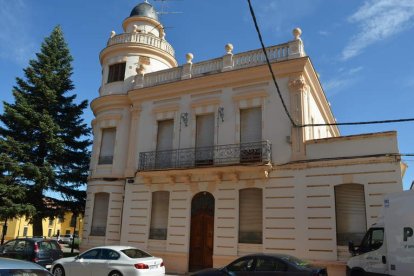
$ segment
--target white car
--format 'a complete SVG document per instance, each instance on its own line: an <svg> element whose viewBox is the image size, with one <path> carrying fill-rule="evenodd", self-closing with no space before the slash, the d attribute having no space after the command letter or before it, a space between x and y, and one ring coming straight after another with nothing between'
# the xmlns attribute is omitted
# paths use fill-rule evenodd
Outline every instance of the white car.
<svg viewBox="0 0 414 276"><path fill-rule="evenodd" d="M73 239L73 235L71 234L66 234L62 236L60 236L60 242L66 244L71 244ZM75 235L75 242L79 241L79 239L78 235Z"/></svg>
<svg viewBox="0 0 414 276"><path fill-rule="evenodd" d="M94 275L111 276L126 276L165 275L165 267L162 258L155 257L146 252L136 248L128 246L102 246L93 248L75 257L62 258L57 260L52 264L51 270L54 276L79 276L86 275L90 276Z"/></svg>

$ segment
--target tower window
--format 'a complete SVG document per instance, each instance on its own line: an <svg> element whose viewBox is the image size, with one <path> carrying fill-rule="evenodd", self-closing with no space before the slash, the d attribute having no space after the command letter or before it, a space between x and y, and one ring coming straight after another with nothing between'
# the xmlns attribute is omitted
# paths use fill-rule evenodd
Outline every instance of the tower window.
<svg viewBox="0 0 414 276"><path fill-rule="evenodd" d="M109 71L107 84L108 83L119 81L123 81L124 79L125 74L126 62L122 62L124 63L120 63L114 64L109 66Z"/></svg>
<svg viewBox="0 0 414 276"><path fill-rule="evenodd" d="M107 128L102 130L102 140L100 153L99 157L98 164L112 164L113 160L116 132L116 128Z"/></svg>

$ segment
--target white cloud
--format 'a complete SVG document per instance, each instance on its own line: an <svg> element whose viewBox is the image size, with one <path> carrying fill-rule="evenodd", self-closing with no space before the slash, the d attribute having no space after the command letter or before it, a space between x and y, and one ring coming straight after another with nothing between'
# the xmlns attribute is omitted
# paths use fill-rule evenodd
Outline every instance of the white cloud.
<svg viewBox="0 0 414 276"><path fill-rule="evenodd" d="M323 86L325 91L328 95L332 96L358 82L360 78L357 74L363 70L363 66L358 66L360 67L357 67L346 70L344 68L340 68L336 77L332 79L326 81L323 81Z"/></svg>
<svg viewBox="0 0 414 276"><path fill-rule="evenodd" d="M33 42L31 41L27 27L29 25L27 22L28 8L23 0L0 0L0 26L4 26L3 27L0 33L0 58L5 59L20 65L25 65L31 56L35 47Z"/></svg>
<svg viewBox="0 0 414 276"><path fill-rule="evenodd" d="M352 15L347 19L351 23L358 24L360 30L350 41L346 47L342 50L342 59L345 60L349 59L359 54L367 47L375 43L393 36L414 25L414 0L368 0Z"/></svg>

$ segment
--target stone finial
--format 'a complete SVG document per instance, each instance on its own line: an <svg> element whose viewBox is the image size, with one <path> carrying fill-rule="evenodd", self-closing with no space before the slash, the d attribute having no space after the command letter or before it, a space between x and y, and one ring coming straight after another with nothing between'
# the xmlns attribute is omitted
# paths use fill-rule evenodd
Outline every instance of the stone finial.
<svg viewBox="0 0 414 276"><path fill-rule="evenodd" d="M292 33L293 33L295 40L299 40L301 39L300 37L302 33L302 30L301 29L297 27L298 28L293 29Z"/></svg>
<svg viewBox="0 0 414 276"><path fill-rule="evenodd" d="M164 28L165 27L160 26L162 27L159 29L159 37L164 40L166 35Z"/></svg>
<svg viewBox="0 0 414 276"><path fill-rule="evenodd" d="M192 61L194 57L192 53L187 53L186 55L186 59L188 64L192 64Z"/></svg>
<svg viewBox="0 0 414 276"><path fill-rule="evenodd" d="M225 49L227 54L232 54L233 48L234 48L232 44L230 43L229 43L225 45Z"/></svg>
<svg viewBox="0 0 414 276"><path fill-rule="evenodd" d="M116 34L117 33L113 30L112 29L110 36L110 38L113 38Z"/></svg>

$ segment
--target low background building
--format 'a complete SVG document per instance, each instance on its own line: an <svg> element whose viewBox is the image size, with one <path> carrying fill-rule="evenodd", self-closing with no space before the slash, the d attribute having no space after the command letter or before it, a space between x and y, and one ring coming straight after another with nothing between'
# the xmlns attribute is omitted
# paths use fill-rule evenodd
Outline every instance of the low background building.
<svg viewBox="0 0 414 276"><path fill-rule="evenodd" d="M66 212L63 218L45 219L43 221L43 237L53 237L59 234L61 235L68 234L73 234L75 227L76 222L76 229L75 233L79 235L82 239L83 225L83 216L79 215L75 217L71 212ZM5 236L5 240L9 240L18 237L33 236L33 226L27 218L23 216L23 217L13 219L7 221L7 231ZM4 222L0 222L0 230L2 231L4 223Z"/></svg>

